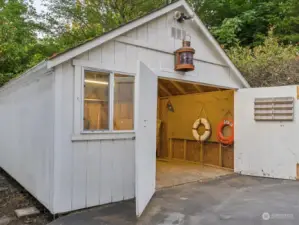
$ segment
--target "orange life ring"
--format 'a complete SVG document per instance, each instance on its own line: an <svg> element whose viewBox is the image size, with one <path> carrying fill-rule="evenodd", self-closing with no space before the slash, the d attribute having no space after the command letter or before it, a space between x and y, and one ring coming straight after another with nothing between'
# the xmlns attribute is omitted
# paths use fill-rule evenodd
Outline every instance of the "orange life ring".
<svg viewBox="0 0 299 225"><path fill-rule="evenodd" d="M218 126L217 131L217 135L219 142L221 142L223 144L229 145L233 144L234 140L234 123L233 121L229 119L224 119L226 120L221 121ZM222 132L224 127L227 127L225 126L230 126L232 130L231 136L225 137Z"/></svg>

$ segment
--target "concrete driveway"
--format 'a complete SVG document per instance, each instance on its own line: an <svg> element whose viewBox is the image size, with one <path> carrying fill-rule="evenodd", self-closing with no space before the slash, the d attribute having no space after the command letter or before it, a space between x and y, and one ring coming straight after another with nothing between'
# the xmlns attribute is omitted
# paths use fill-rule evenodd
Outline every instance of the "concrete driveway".
<svg viewBox="0 0 299 225"><path fill-rule="evenodd" d="M135 217L135 203L131 201L95 208L87 211L76 213L61 218L49 224L54 225L125 225L129 224L148 225L254 225L280 225L299 224L299 182L262 178L234 175L205 183L195 183L183 185L168 189L158 191L155 195L147 209L138 221Z"/></svg>

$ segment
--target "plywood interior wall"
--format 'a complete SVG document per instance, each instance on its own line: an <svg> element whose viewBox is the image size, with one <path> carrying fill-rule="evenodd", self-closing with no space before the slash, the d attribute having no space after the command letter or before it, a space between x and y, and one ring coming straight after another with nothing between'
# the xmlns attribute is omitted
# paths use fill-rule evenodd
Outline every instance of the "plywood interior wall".
<svg viewBox="0 0 299 225"><path fill-rule="evenodd" d="M130 82L126 82L116 83L115 86L114 100L113 127L114 130L132 130L134 127L133 119L134 117L134 104L133 106L134 98L134 84L131 80ZM89 130L99 130L108 128L109 118L110 117L108 107L109 109L109 103L107 98L108 94L103 92L96 96L92 95L85 96L84 113L84 119L85 127Z"/></svg>
<svg viewBox="0 0 299 225"><path fill-rule="evenodd" d="M133 106L134 98L134 84L131 80L130 82L126 82L118 83L115 84L114 105L114 130L132 130L134 127L134 122L133 124L134 116L134 104Z"/></svg>
<svg viewBox="0 0 299 225"><path fill-rule="evenodd" d="M234 100L234 91L229 90L227 91L220 91L196 94L192 94L176 96L172 96L165 98L160 98L158 102L158 118L162 121L160 133L160 140L158 148L158 157L165 158L190 161L230 168L234 167L233 163L234 159L233 154L233 146L226 147L222 146L218 143L216 130L219 122L226 118L234 119L234 108L233 104ZM199 142L195 141L192 135L192 126L195 120L200 117L204 117L208 119L211 125L212 131L210 139L201 145ZM174 112L169 111L167 106L169 103L173 106ZM203 132L203 126L198 130ZM229 129L226 133L230 133Z"/></svg>

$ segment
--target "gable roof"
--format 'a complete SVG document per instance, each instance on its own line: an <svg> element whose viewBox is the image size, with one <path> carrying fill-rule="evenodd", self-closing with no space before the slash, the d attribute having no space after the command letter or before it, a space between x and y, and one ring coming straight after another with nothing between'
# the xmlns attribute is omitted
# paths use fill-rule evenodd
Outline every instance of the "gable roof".
<svg viewBox="0 0 299 225"><path fill-rule="evenodd" d="M115 38L135 28L143 25L163 15L180 7L184 7L189 15L194 15L194 20L197 25L202 32L208 40L220 55L244 86L245 87L251 87L248 83L237 68L231 61L224 51L199 18L193 11L189 5L185 0L179 0L177 1L157 10L138 19L132 21L113 30L73 48L59 54L51 58L47 62L47 69L50 69L81 54Z"/></svg>

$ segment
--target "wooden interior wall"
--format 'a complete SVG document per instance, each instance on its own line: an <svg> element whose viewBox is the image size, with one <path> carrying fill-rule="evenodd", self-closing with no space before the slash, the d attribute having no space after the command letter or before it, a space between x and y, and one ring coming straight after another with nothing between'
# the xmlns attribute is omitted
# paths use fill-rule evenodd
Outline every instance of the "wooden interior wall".
<svg viewBox="0 0 299 225"><path fill-rule="evenodd" d="M134 127L134 104L133 106L134 100L134 78L119 74L115 76L114 95L114 130L132 130ZM126 79L130 79L127 81L121 81L122 78Z"/></svg>
<svg viewBox="0 0 299 225"><path fill-rule="evenodd" d="M124 103L120 103L120 102L114 104L114 130L131 130L134 128L133 119L133 110L134 112L133 104L130 102Z"/></svg>
<svg viewBox="0 0 299 225"><path fill-rule="evenodd" d="M158 112L157 114L159 119L162 121L160 131L160 145L159 145L157 150L158 152L158 156L164 158L168 157L168 114L167 105L168 99L159 99L158 104Z"/></svg>
<svg viewBox="0 0 299 225"><path fill-rule="evenodd" d="M234 167L233 146L226 147L224 146L221 147L217 140L217 136L216 132L219 122L226 118L234 119L234 114L233 104L234 98L234 91L228 90L230 91L221 91L187 95L173 96L167 98L159 99L158 117L162 122L160 136L159 157L164 158L182 160L214 165L233 169ZM203 151L201 153L201 145L192 137L192 126L195 120L200 117L207 117L211 125L212 133L210 139L203 144L202 147ZM171 104L174 109L174 113L168 110L167 104Z"/></svg>
<svg viewBox="0 0 299 225"><path fill-rule="evenodd" d="M91 130L96 130L107 129L108 123L108 117L107 115L108 111L108 107L107 103L99 102L85 101L84 106L84 129Z"/></svg>
<svg viewBox="0 0 299 225"><path fill-rule="evenodd" d="M114 102L114 109L113 118L114 130L132 130L134 127L134 107L133 103L134 99L134 84L131 80L130 82L123 82L115 84ZM109 105L108 100L101 100L106 98L106 95L101 88L97 89L98 92L102 91L103 93L96 95L91 94L85 97L84 112L84 119L85 125L84 127L90 130L96 130L107 129L109 120L108 109Z"/></svg>
<svg viewBox="0 0 299 225"><path fill-rule="evenodd" d="M85 102L84 107L84 115L85 119L84 122L86 123L85 127L88 127L89 130L96 130L107 129L108 125L109 118L108 111L108 105L106 104L102 104L95 102ZM114 130L132 130L134 125L133 122L133 104L130 102L118 102L114 104Z"/></svg>

